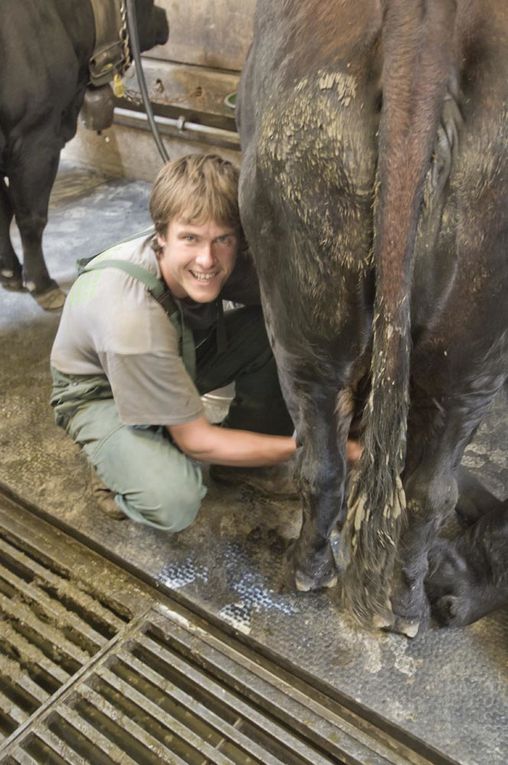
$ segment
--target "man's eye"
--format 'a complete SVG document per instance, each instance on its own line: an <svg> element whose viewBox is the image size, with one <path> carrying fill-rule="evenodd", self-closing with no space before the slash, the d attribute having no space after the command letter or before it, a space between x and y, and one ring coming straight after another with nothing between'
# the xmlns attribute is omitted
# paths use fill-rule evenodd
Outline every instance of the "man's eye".
<svg viewBox="0 0 508 765"><path fill-rule="evenodd" d="M231 238L230 235L225 235L218 237L217 241L221 244L228 244L231 242Z"/></svg>

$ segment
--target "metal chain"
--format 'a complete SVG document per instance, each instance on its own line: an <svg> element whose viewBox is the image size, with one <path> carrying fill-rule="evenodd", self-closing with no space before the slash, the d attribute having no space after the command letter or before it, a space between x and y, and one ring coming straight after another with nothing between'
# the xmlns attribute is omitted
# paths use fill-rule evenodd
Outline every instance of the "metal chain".
<svg viewBox="0 0 508 765"><path fill-rule="evenodd" d="M123 70L127 69L132 60L131 52L129 44L129 38L127 22L127 9L125 0L121 0L120 7L121 24L119 33L123 48L124 62Z"/></svg>

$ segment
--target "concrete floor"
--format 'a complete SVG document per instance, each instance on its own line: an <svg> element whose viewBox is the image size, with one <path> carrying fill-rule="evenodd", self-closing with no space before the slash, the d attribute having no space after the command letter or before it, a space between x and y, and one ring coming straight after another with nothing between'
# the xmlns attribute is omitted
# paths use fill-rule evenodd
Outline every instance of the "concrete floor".
<svg viewBox="0 0 508 765"><path fill-rule="evenodd" d="M188 602L219 618L288 662L304 668L314 676L421 739L431 749L463 765L504 765L508 760L508 612L500 612L460 631L433 629L411 641L395 635L368 633L357 628L339 610L336 593L297 594L284 588L285 552L288 541L299 533L300 515L298 504L261 501L247 490L219 488L211 484L197 523L177 536L165 535L127 521L112 521L99 514L88 491L88 470L76 447L53 423L48 403L50 384L47 360L59 317L43 313L29 295L1 292L0 318L1 390L0 442L2 453L0 480L25 499L171 590ZM63 164L57 178L45 240L46 258L52 275L65 287L75 278L75 259L90 255L142 228L149 222L146 209L148 183L111 179ZM499 401L464 459L501 498L508 494L508 434L505 403Z"/></svg>

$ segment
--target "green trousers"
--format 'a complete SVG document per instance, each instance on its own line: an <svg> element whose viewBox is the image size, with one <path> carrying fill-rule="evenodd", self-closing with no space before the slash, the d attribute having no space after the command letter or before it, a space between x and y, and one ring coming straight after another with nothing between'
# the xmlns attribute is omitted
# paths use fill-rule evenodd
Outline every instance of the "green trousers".
<svg viewBox="0 0 508 765"><path fill-rule="evenodd" d="M172 441L166 428L152 425L130 427L120 421L109 383L105 375L89 376L65 375L52 368L53 386L51 401L57 421L81 447L101 479L114 493L117 504L130 519L174 533L186 527L194 520L206 491L200 466L182 453ZM228 427L278 435L291 435L293 426L281 394L275 363L268 341L261 310L257 307L244 307L225 313L227 348L222 354L217 352L215 332L196 351L196 385L201 395L235 381L236 393L224 425Z"/></svg>

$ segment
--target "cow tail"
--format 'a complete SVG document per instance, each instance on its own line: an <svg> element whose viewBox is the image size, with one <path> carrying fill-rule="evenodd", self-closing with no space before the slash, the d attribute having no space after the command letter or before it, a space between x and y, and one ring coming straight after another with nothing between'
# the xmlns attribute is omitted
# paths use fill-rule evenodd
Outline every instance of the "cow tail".
<svg viewBox="0 0 508 765"><path fill-rule="evenodd" d="M376 624L391 623L389 593L402 521L406 510L405 496L400 476L405 463L411 341L410 301L416 233L425 177L429 168L451 67L452 36L456 6L455 0L385 0L382 36L383 63L382 78L383 104L380 122L374 220L373 260L376 278L371 371L372 387L364 416L365 424L364 452L352 483L343 539L346 568L343 579L343 594L347 605L363 623L376 614Z"/></svg>

